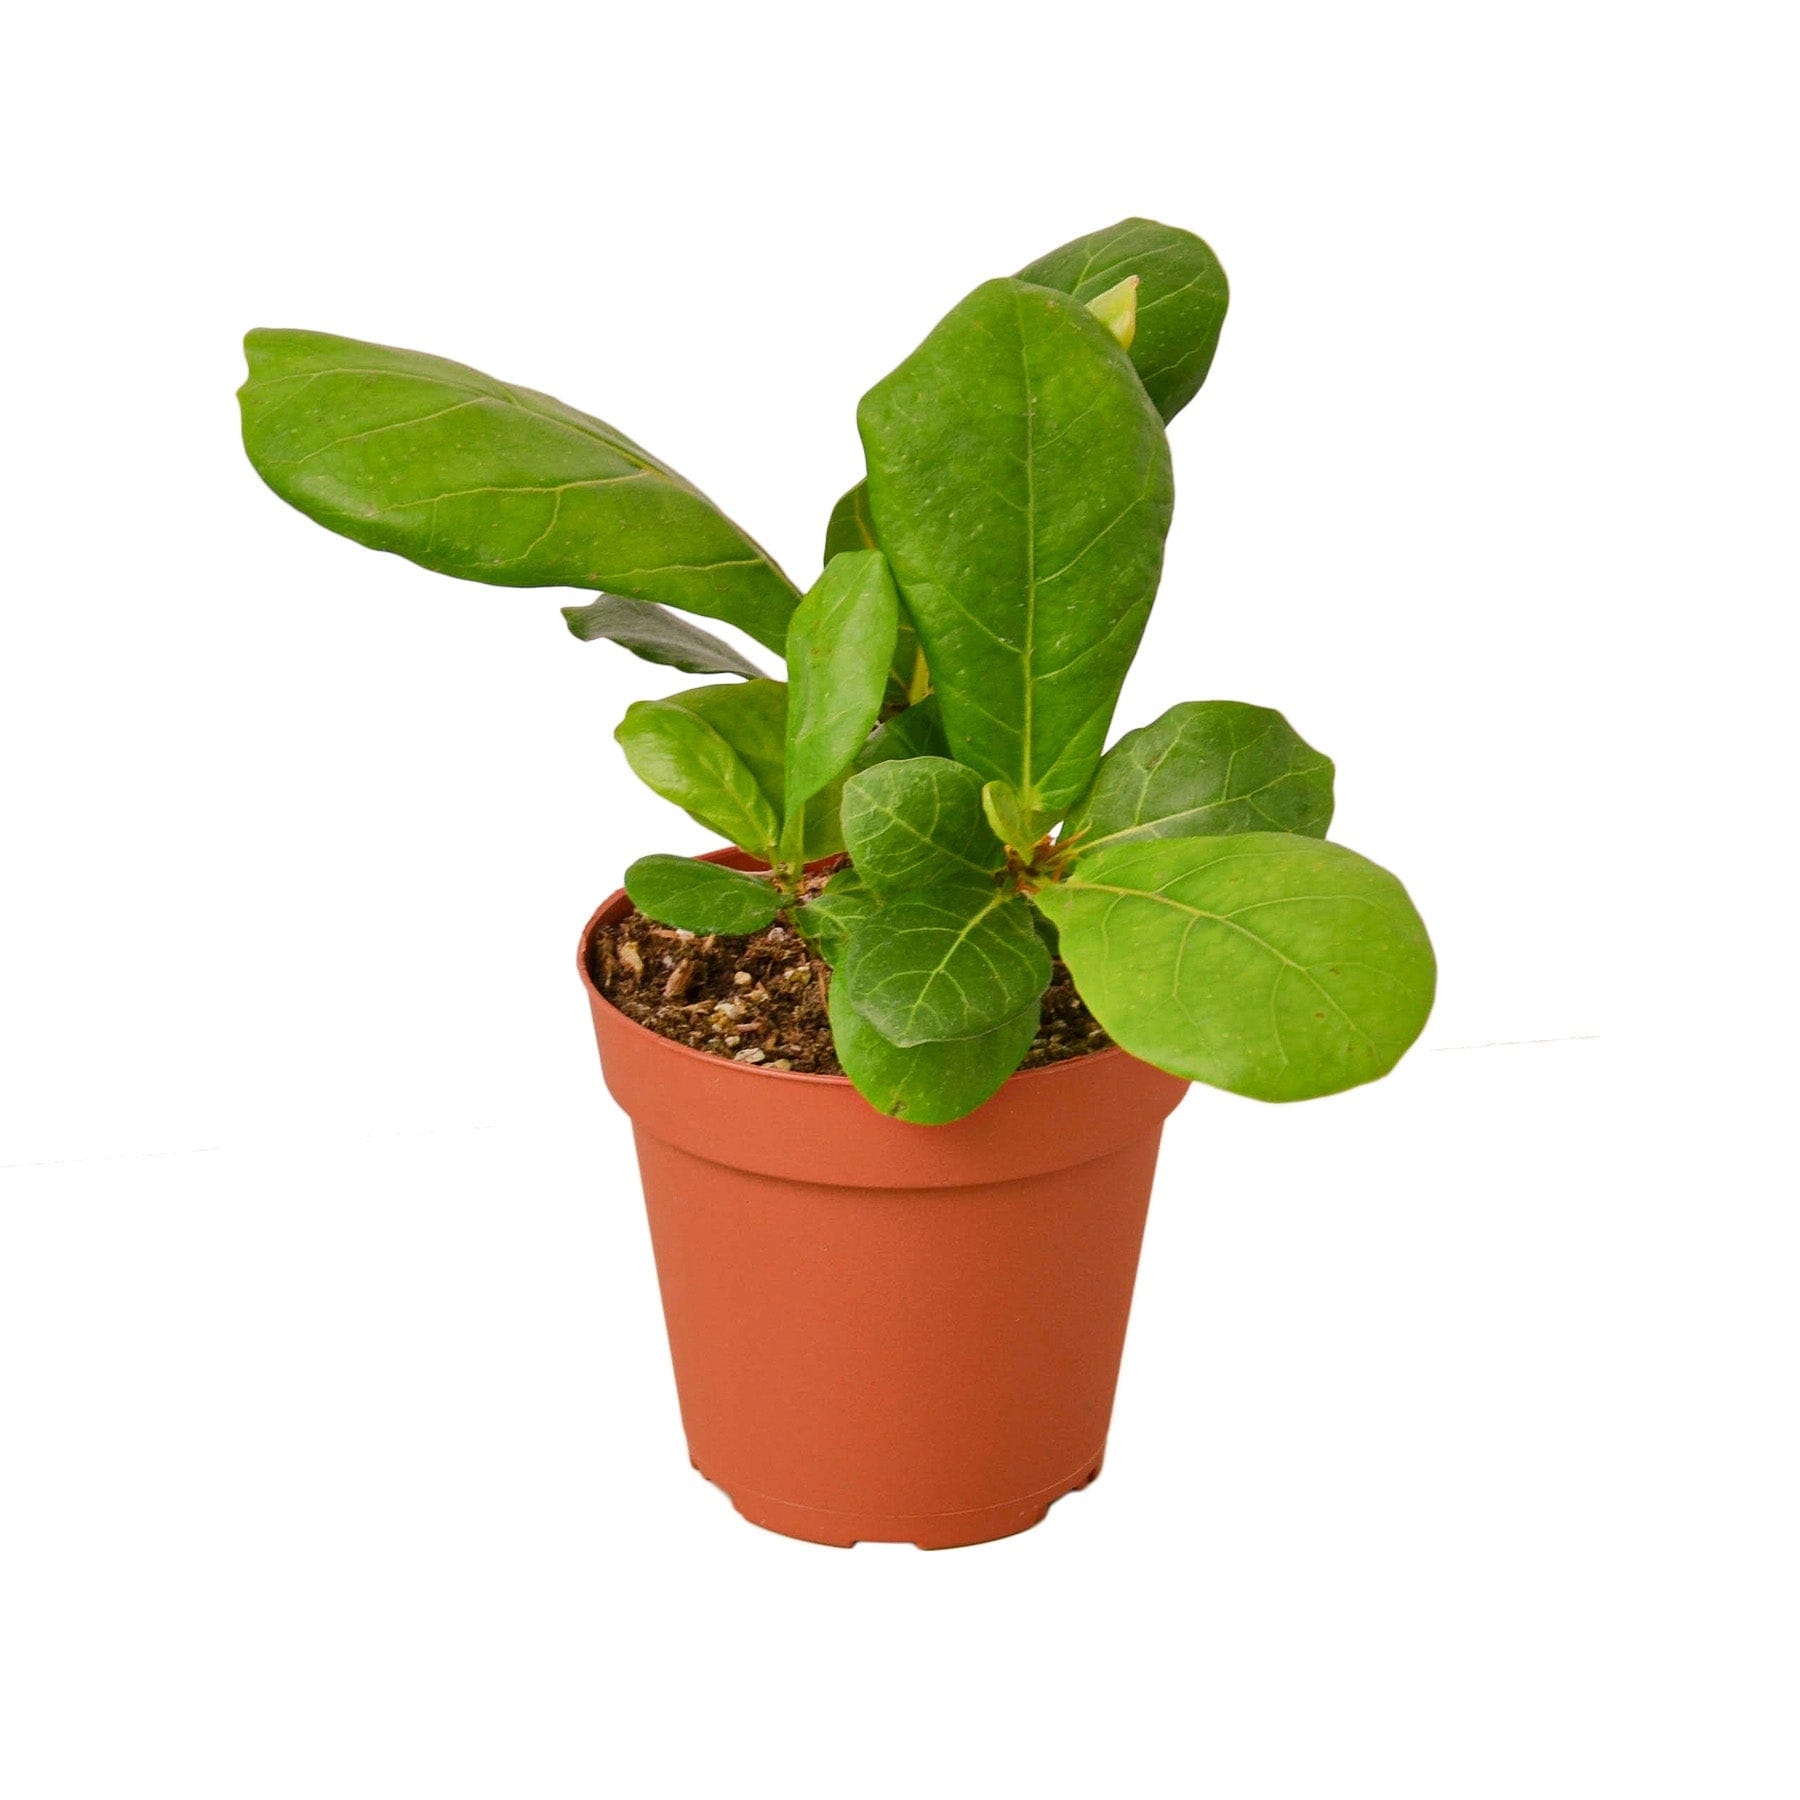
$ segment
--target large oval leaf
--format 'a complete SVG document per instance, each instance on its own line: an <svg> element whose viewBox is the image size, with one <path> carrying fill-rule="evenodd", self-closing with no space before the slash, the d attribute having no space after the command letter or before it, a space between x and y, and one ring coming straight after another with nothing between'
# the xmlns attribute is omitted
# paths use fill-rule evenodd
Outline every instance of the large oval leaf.
<svg viewBox="0 0 1800 1800"><path fill-rule="evenodd" d="M614 733L635 773L659 794L752 855L772 863L778 855L783 733L786 702L786 684L757 679L739 684L700 687L659 700L633 703Z"/></svg>
<svg viewBox="0 0 1800 1800"><path fill-rule="evenodd" d="M1022 280L1065 291L1085 303L1100 297L1126 277L1137 276L1136 319L1130 354L1145 388L1166 421L1173 418L1201 388L1212 362L1230 297L1225 274L1209 246L1192 233L1134 217L1067 243L1019 271Z"/></svg>
<svg viewBox="0 0 1800 1800"><path fill-rule="evenodd" d="M748 935L773 922L781 901L769 878L690 858L658 854L639 859L626 870L625 890L635 906L649 918L699 934Z"/></svg>
<svg viewBox="0 0 1800 1800"><path fill-rule="evenodd" d="M779 652L799 594L771 557L693 485L610 426L549 397L440 358L315 332L257 329L245 339L250 375L240 393L245 447L256 470L277 494L318 522L369 547L395 552L441 573L501 585L595 588L725 620Z"/></svg>
<svg viewBox="0 0 1800 1800"><path fill-rule="evenodd" d="M909 892L886 903L854 934L836 973L850 1004L889 1041L904 1048L930 1041L976 1036L1002 1024L1040 997L1052 973L1048 954L1033 926L1029 908L1018 896L973 878Z"/></svg>
<svg viewBox="0 0 1800 1800"><path fill-rule="evenodd" d="M876 529L921 638L953 753L988 778L1009 780L1039 828L1060 817L1089 785L1119 691L1154 599L1174 492L1162 424L1123 351L1081 303L1044 288L1001 279L979 288L948 315L910 358L866 395L859 410Z"/></svg>
<svg viewBox="0 0 1800 1800"><path fill-rule="evenodd" d="M1058 929L1061 955L1092 1014L1123 1048L1173 1073L1263 1100L1295 1100L1338 1092L1384 1075L1423 1029L1434 996L1435 964L1425 927L1395 877L1342 846L1285 834L1254 834L1120 844L1080 859L1064 882L1041 889L1036 901Z"/></svg>
<svg viewBox="0 0 1800 1800"><path fill-rule="evenodd" d="M644 660L695 674L726 673L749 679L763 678L764 672L728 644L667 609L650 602L603 594L585 605L561 609L570 631L582 641L610 640Z"/></svg>
<svg viewBox="0 0 1800 1800"><path fill-rule="evenodd" d="M834 558L794 614L787 637L788 693L786 720L785 805L787 819L804 818L804 804L847 771L875 725L881 707L898 621L898 598L886 560L878 550L842 552Z"/></svg>
<svg viewBox="0 0 1800 1800"><path fill-rule="evenodd" d="M1178 703L1150 725L1125 734L1102 759L1092 787L1066 823L1064 842L1079 841L1083 855L1112 843L1150 839L1278 831L1323 838L1332 817L1334 763L1305 743L1278 711L1233 701Z"/></svg>
<svg viewBox="0 0 1800 1800"><path fill-rule="evenodd" d="M842 984L834 979L827 999L834 1047L844 1072L872 1107L899 1120L925 1125L948 1123L976 1109L997 1091L1029 1051L1039 1027L1040 1011L1036 1000L994 1029L973 1037L930 1042L907 1048L887 1041L847 1000Z"/></svg>
<svg viewBox="0 0 1800 1800"><path fill-rule="evenodd" d="M984 817L982 784L978 774L952 761L928 756L901 761L885 761L852 777L845 785L841 813L844 840L858 874L871 893L884 896L943 881L990 881L1005 864L1005 851Z"/></svg>

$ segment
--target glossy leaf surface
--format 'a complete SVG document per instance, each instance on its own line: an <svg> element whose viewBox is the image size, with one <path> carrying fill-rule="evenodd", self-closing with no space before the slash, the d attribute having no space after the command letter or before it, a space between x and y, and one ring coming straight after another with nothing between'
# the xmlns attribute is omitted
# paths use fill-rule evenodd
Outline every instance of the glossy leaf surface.
<svg viewBox="0 0 1800 1800"><path fill-rule="evenodd" d="M996 1028L973 1037L929 1042L906 1049L887 1040L850 1004L840 983L834 979L829 994L828 1014L835 1048L844 1071L863 1096L882 1113L916 1124L944 1124L968 1114L992 1096L1019 1064L1035 1039L1041 1013L1035 1001Z"/></svg>
<svg viewBox="0 0 1800 1800"><path fill-rule="evenodd" d="M841 812L845 845L862 880L873 894L885 897L944 881L988 882L1004 864L1004 850L983 816L981 779L964 766L940 757L884 762L854 776L845 784Z"/></svg>
<svg viewBox="0 0 1800 1800"><path fill-rule="evenodd" d="M799 594L766 552L693 485L609 425L541 394L437 357L305 330L257 330L245 339L250 376L240 392L245 449L259 474L279 496L318 522L369 547L391 551L445 574L507 586L569 586L618 594L724 619L779 652Z"/></svg>
<svg viewBox="0 0 1800 1800"><path fill-rule="evenodd" d="M683 808L693 819L764 861L774 862L778 851L786 689L783 683L762 680L697 688L656 701L632 704L615 733L634 772L659 794Z"/></svg>
<svg viewBox="0 0 1800 1800"><path fill-rule="evenodd" d="M1021 279L1062 290L1085 302L1100 298L1127 276L1140 278L1130 355L1143 384L1165 421L1173 418L1198 392L1211 366L1230 297L1224 272L1208 245L1192 233L1134 217L1067 243L1020 271Z"/></svg>
<svg viewBox="0 0 1800 1800"><path fill-rule="evenodd" d="M626 893L642 913L663 923L700 934L748 935L773 922L779 908L779 897L768 878L680 856L654 855L637 860L625 873Z"/></svg>
<svg viewBox="0 0 1800 1800"><path fill-rule="evenodd" d="M1099 757L1116 699L1154 598L1173 496L1168 450L1160 421L1122 350L1080 303L1047 289L1004 279L986 284L951 311L914 354L866 395L859 410L876 529L923 644L952 752L985 778L1011 781L1027 811L1054 821L1085 791Z"/></svg>
<svg viewBox="0 0 1800 1800"><path fill-rule="evenodd" d="M834 557L846 551L877 549L866 481L862 481L846 492L834 506L827 528L824 556L827 566ZM902 609L897 625L896 640L891 658L886 697L890 705L905 706L913 696L916 682L921 678L917 636Z"/></svg>
<svg viewBox="0 0 1800 1800"><path fill-rule="evenodd" d="M785 817L799 817L806 802L847 771L872 730L881 709L900 606L886 561L879 551L851 551L835 556L795 613L787 639L788 695L786 714Z"/></svg>
<svg viewBox="0 0 1800 1800"><path fill-rule="evenodd" d="M1307 745L1278 711L1234 702L1210 701L1178 704L1149 725L1124 735L1103 758L1092 787L1065 825L1064 839L1079 839L1083 855L1106 845L1136 840L1278 831L1323 838L1333 817L1333 761Z"/></svg>
<svg viewBox="0 0 1800 1800"><path fill-rule="evenodd" d="M758 666L721 639L706 632L674 612L650 602L603 594L588 604L561 609L571 633L583 641L612 641L644 660L695 674L723 673L750 679L766 678Z"/></svg>
<svg viewBox="0 0 1800 1800"><path fill-rule="evenodd" d="M1170 1072L1263 1100L1295 1100L1338 1092L1384 1075L1419 1034L1431 1009L1436 967L1424 927L1402 885L1388 872L1340 846L1300 836L1254 832L1248 835L1124 843L1082 857L1064 882L1041 889L1036 902L1058 928L1061 953L1087 1006L1116 1043Z"/></svg>
<svg viewBox="0 0 1800 1800"><path fill-rule="evenodd" d="M974 878L909 891L888 901L852 936L835 978L844 985L846 999L883 1037L903 1048L931 1041L974 1036L996 1028L1038 1000L1050 978L1050 960L1023 899Z"/></svg>

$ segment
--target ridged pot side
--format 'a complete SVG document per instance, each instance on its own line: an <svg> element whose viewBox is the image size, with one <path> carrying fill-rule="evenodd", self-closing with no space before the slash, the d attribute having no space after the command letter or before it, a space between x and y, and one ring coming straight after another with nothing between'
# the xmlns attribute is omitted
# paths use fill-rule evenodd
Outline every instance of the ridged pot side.
<svg viewBox="0 0 1800 1800"><path fill-rule="evenodd" d="M630 909L622 890L605 901L582 935L580 956L606 1083L633 1123L682 1414L693 1462L751 1521L812 1542L909 1541L931 1549L978 1543L1029 1528L1059 1496L1093 1479L1103 1453L1162 1124L1187 1085L1113 1048L1016 1075L978 1112L946 1126L907 1125L874 1111L846 1079L771 1071L695 1051L637 1025L599 993L589 972L592 934ZM706 860L754 868L738 851L721 851Z"/></svg>

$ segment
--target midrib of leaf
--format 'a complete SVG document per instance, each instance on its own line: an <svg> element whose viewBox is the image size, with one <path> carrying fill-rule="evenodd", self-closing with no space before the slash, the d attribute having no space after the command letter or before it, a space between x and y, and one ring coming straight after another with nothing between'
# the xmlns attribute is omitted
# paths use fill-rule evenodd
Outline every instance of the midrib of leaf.
<svg viewBox="0 0 1800 1800"><path fill-rule="evenodd" d="M1023 696L1022 773L1018 788L1022 804L1028 812L1035 811L1036 799L1032 784L1034 726L1034 669L1037 596L1036 565L1035 420L1036 400L1025 329L1021 295L1014 291L1015 317L1025 394L1025 445L1024 468L1026 484L1025 524L1027 555L1026 584L1026 619L1022 656L1024 692Z"/></svg>

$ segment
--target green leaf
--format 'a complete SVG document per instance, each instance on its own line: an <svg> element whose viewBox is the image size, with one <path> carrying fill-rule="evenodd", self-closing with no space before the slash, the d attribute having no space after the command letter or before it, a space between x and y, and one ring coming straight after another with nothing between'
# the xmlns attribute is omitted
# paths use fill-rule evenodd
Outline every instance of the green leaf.
<svg viewBox="0 0 1800 1800"><path fill-rule="evenodd" d="M560 609L571 632L582 641L610 640L647 661L698 674L723 673L751 679L764 678L764 672L728 644L653 602L602 594L586 605Z"/></svg>
<svg viewBox="0 0 1800 1800"><path fill-rule="evenodd" d="M900 712L877 728L858 753L853 766L860 771L884 762L923 756L949 757L949 747L944 735L938 696L931 695Z"/></svg>
<svg viewBox="0 0 1800 1800"><path fill-rule="evenodd" d="M1039 1028L1040 1012L1035 1001L995 1028L973 1037L929 1042L904 1049L886 1039L848 1002L842 982L833 980L828 997L828 1015L836 1052L846 1075L870 1104L891 1117L923 1125L946 1124L975 1110L998 1090L1028 1052Z"/></svg>
<svg viewBox="0 0 1800 1800"><path fill-rule="evenodd" d="M1028 811L1054 821L1087 789L1116 700L1154 598L1174 493L1161 422L1123 352L1083 305L1047 289L1001 279L979 288L948 315L913 355L865 396L859 411L876 528L923 643L953 754L988 778L1009 780Z"/></svg>
<svg viewBox="0 0 1800 1800"><path fill-rule="evenodd" d="M868 504L867 481L860 481L843 495L834 506L828 522L823 560L828 564L836 555L853 550L870 550L878 548Z"/></svg>
<svg viewBox="0 0 1800 1800"><path fill-rule="evenodd" d="M887 563L879 551L853 551L836 555L794 614L787 640L788 685L785 767L785 817L790 821L804 817L803 805L846 771L870 734L880 711L898 621L898 599Z"/></svg>
<svg viewBox="0 0 1800 1800"><path fill-rule="evenodd" d="M1029 906L1017 896L974 877L910 891L886 902L852 937L835 978L844 985L846 1000L889 1041L905 1049L924 1042L977 1036L999 1026L1039 999L1051 976L1049 957L1031 922Z"/></svg>
<svg viewBox="0 0 1800 1800"><path fill-rule="evenodd" d="M634 772L659 794L683 808L689 816L755 856L773 863L778 853L783 734L786 705L786 684L760 679L740 684L707 686L631 706L615 733Z"/></svg>
<svg viewBox="0 0 1800 1800"><path fill-rule="evenodd" d="M259 474L280 497L331 530L453 576L507 586L567 586L624 595L726 620L778 652L799 594L770 556L693 485L610 426L551 398L440 358L315 332L257 329L245 339L250 376L240 392L245 449Z"/></svg>
<svg viewBox="0 0 1800 1800"><path fill-rule="evenodd" d="M779 910L780 898L767 878L684 857L652 854L633 863L625 874L625 889L635 906L648 917L694 933L744 936L770 925Z"/></svg>
<svg viewBox="0 0 1800 1800"><path fill-rule="evenodd" d="M1129 351L1135 338L1139 277L1131 275L1087 301L1088 310L1110 330L1122 349Z"/></svg>
<svg viewBox="0 0 1800 1800"><path fill-rule="evenodd" d="M1130 1052L1171 1072L1262 1100L1294 1100L1338 1092L1384 1075L1419 1034L1432 1006L1436 967L1425 929L1401 884L1390 874L1341 846L1295 835L1255 832L1240 836L1123 843L1081 858L1064 882L1041 889L1035 901L1058 928L1061 954L1082 997L1109 1035Z"/></svg>
<svg viewBox="0 0 1800 1800"><path fill-rule="evenodd" d="M1333 812L1333 762L1306 744L1278 711L1236 702L1210 701L1178 704L1148 726L1125 734L1103 758L1092 787L1064 826L1064 842L1079 839L1083 855L1115 842L1276 831L1324 837Z"/></svg>
<svg viewBox="0 0 1800 1800"><path fill-rule="evenodd" d="M797 929L818 956L835 968L855 931L872 915L878 903L853 867L844 867L834 873L822 891L796 909L793 915Z"/></svg>
<svg viewBox="0 0 1800 1800"><path fill-rule="evenodd" d="M1085 303L1102 296L1125 276L1139 276L1135 329L1129 352L1143 384L1165 421L1173 418L1199 391L1212 363L1229 298L1226 275L1209 247L1193 234L1147 220L1133 218L1075 240L1047 254L1019 273L1023 280L1065 291Z"/></svg>
<svg viewBox="0 0 1800 1800"><path fill-rule="evenodd" d="M1009 783L1002 781L991 781L982 788L981 803L985 817L994 834L1007 846L1029 859L1042 835L1041 829L1024 814L1018 796Z"/></svg>
<svg viewBox="0 0 1800 1800"><path fill-rule="evenodd" d="M632 706L615 733L634 771L657 792L681 806L697 821L767 862L779 861L785 778L786 683L762 679L735 684L715 684ZM838 814L843 784L835 781L806 805L806 856L819 860L843 850Z"/></svg>
<svg viewBox="0 0 1800 1800"><path fill-rule="evenodd" d="M868 502L868 487L865 479L846 492L835 505L828 523L824 555L826 564L845 551L878 549ZM924 693L917 635L903 609L898 620L894 650L891 656L886 698L889 704L903 707Z"/></svg>
<svg viewBox="0 0 1800 1800"><path fill-rule="evenodd" d="M881 763L854 776L845 784L841 812L845 844L868 890L883 897L942 882L992 883L993 875L1005 865L1004 849L983 818L981 778L962 765L934 756Z"/></svg>

